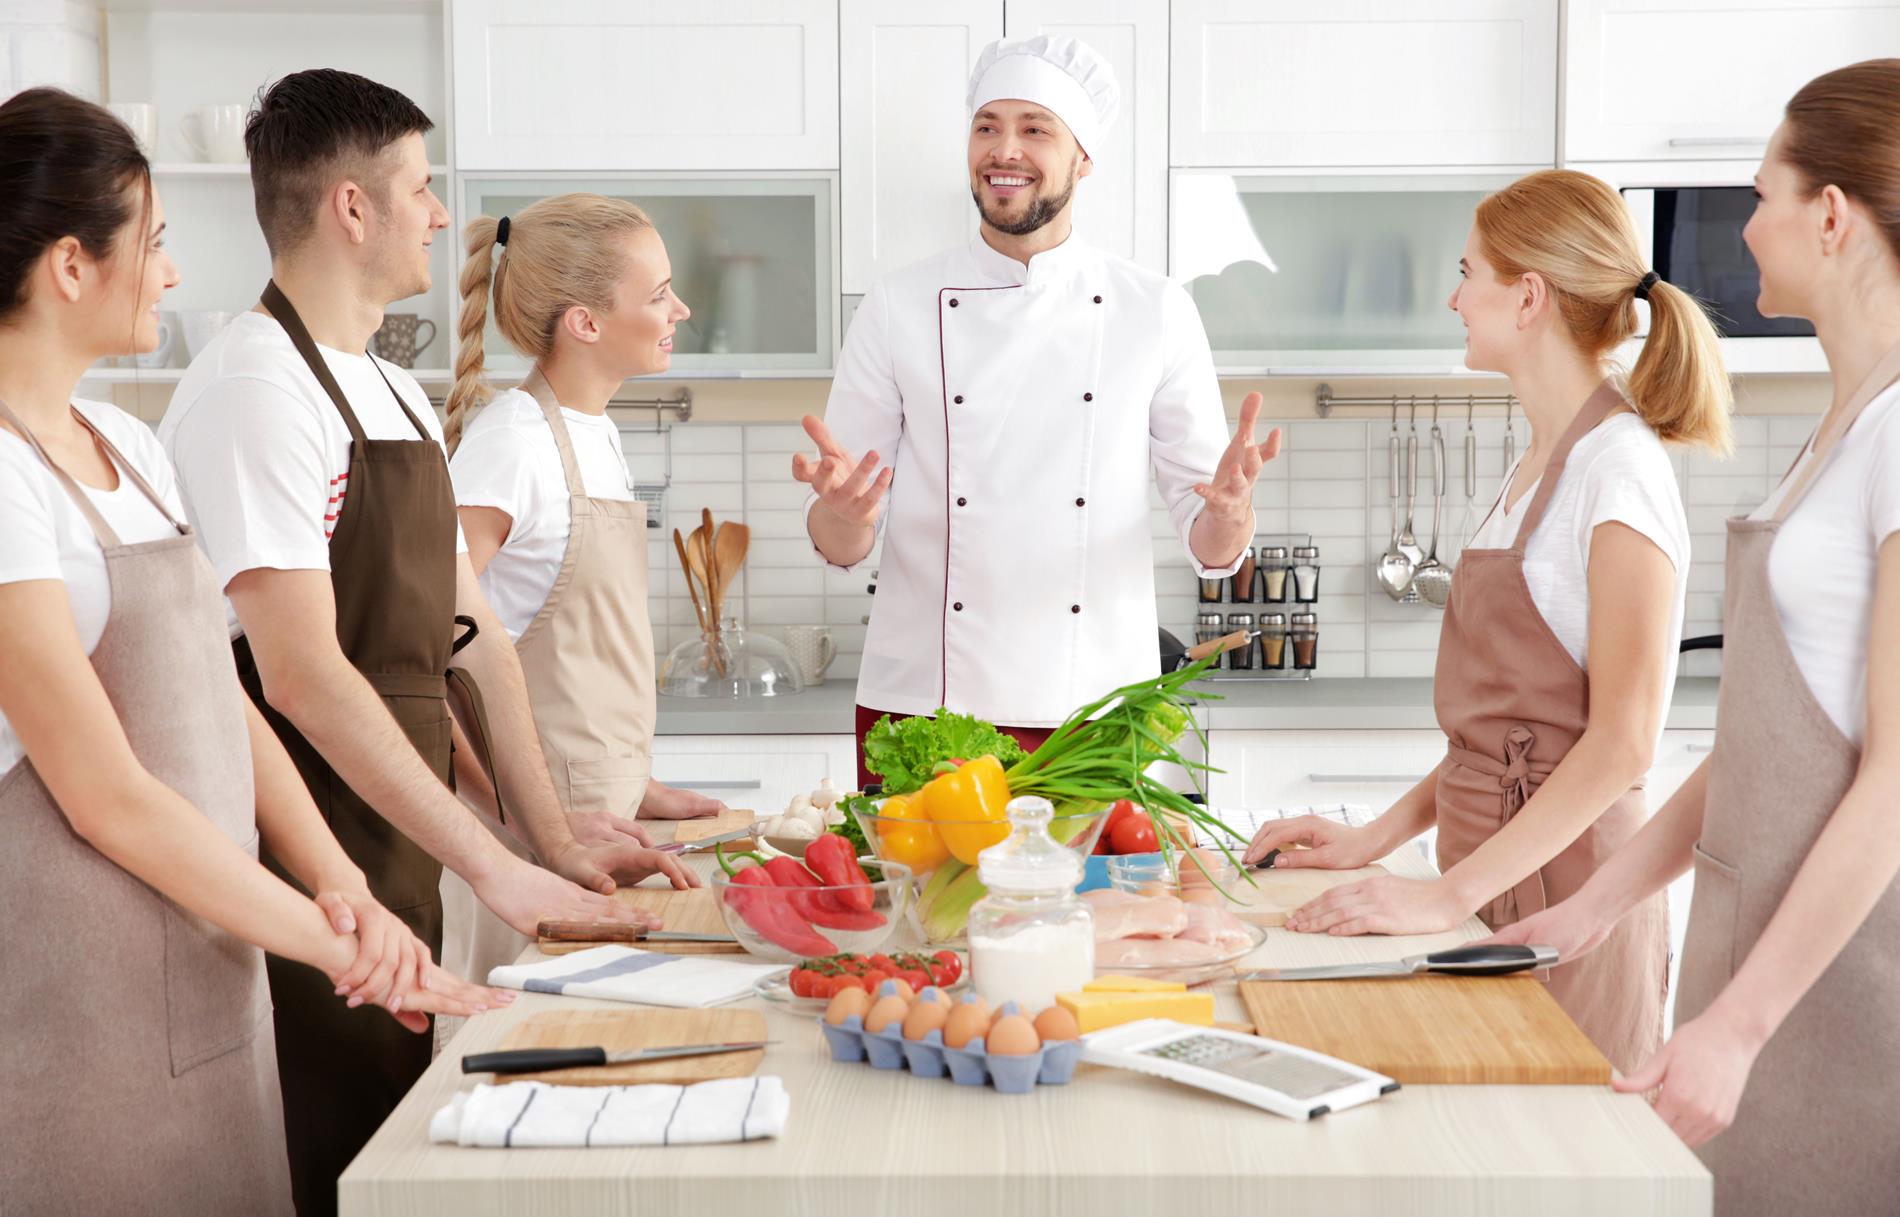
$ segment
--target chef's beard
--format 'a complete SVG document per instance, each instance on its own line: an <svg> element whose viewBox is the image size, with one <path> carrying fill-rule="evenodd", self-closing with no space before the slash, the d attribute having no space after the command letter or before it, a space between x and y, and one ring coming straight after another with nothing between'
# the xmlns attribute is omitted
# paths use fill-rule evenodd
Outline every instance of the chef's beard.
<svg viewBox="0 0 1900 1217"><path fill-rule="evenodd" d="M1039 195L1033 199L1020 218L1013 220L1000 219L984 206L979 186L972 186L972 197L985 223L998 231L1011 236L1024 236L1043 227L1063 211L1071 201L1077 178L1073 166L1067 180L1059 195L1053 196Z"/></svg>

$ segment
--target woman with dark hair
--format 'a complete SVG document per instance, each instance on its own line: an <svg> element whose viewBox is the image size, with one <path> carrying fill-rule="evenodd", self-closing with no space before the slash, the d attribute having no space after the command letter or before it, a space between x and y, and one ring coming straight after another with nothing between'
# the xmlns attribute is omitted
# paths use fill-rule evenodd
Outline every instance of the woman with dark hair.
<svg viewBox="0 0 1900 1217"><path fill-rule="evenodd" d="M1900 1001L1900 843L1894 813L1900 782L1900 58L1856 63L1814 79L1792 98L1756 175L1757 208L1742 236L1761 269L1760 312L1811 319L1833 375L1833 400L1792 469L1760 509L1729 522L1723 673L1713 754L1641 833L1572 898L1499 934L1504 941L1552 943L1568 958L1596 948L1626 912L1693 864L1696 876L1673 1039L1617 1088L1659 1092L1657 1110L1712 1168L1721 1217L1818 1212L1834 1216L1892 1214L1900 1193L1900 1140L1894 1133L1900 1041L1893 1028Z"/></svg>
<svg viewBox="0 0 1900 1217"><path fill-rule="evenodd" d="M104 109L53 89L31 89L0 105L0 623L0 820L8 836L0 860L0 969L10 980L0 991L0 1169L7 1207L26 1212L288 1213L292 1202L263 952L320 969L348 1005L377 1004L415 1033L428 1030L430 1013L472 1014L507 996L461 982L435 968L424 945L371 897L364 878L323 823L284 750L239 686L216 579L183 519L173 475L153 434L130 414L71 396L84 370L98 358L155 348L157 302L178 276L162 246L163 210L132 134ZM255 860L261 839L285 870L274 874Z"/></svg>

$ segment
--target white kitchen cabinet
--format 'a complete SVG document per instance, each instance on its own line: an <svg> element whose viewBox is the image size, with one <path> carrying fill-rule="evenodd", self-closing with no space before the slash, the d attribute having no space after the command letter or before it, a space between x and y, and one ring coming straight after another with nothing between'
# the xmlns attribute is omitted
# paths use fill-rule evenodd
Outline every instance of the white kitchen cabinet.
<svg viewBox="0 0 1900 1217"><path fill-rule="evenodd" d="M700 0L690 6L616 0L453 0L452 45L457 167L468 170L590 171L835 169L838 165L838 30L836 0Z"/></svg>
<svg viewBox="0 0 1900 1217"><path fill-rule="evenodd" d="M795 794L809 792L828 776L841 791L856 787L855 738L850 735L658 735L653 742L653 777L668 785L692 790L720 799L733 808L751 809L767 816L783 810Z"/></svg>
<svg viewBox="0 0 1900 1217"><path fill-rule="evenodd" d="M1120 89L1119 113L1102 149L1095 151L1093 172L1077 186L1074 216L1077 230L1092 244L1161 273L1167 270L1169 9L1167 0L1008 0L1006 35L1014 40L1044 33L1071 35L1089 44L1113 66Z"/></svg>
<svg viewBox="0 0 1900 1217"><path fill-rule="evenodd" d="M1564 161L1680 160L1758 158L1791 95L1810 79L1826 71L1900 48L1900 4L1892 0L1831 0L1825 5L1806 0L1571 0L1567 6Z"/></svg>
<svg viewBox="0 0 1900 1217"><path fill-rule="evenodd" d="M968 189L967 150L969 113L965 105L968 77L983 46L1003 35L1003 7L1000 0L942 0L927 6L894 5L882 0L839 0L839 84L842 292L861 295L881 276L969 239L978 217Z"/></svg>
<svg viewBox="0 0 1900 1217"><path fill-rule="evenodd" d="M1171 39L1171 163L1176 166L1535 166L1555 163L1558 0L1274 0L1173 0Z"/></svg>
<svg viewBox="0 0 1900 1217"><path fill-rule="evenodd" d="M1218 730L1208 733L1209 763L1222 771L1209 777L1210 806L1255 810L1274 810L1345 804L1364 804L1376 815L1432 771L1443 758L1447 742L1437 730Z"/></svg>

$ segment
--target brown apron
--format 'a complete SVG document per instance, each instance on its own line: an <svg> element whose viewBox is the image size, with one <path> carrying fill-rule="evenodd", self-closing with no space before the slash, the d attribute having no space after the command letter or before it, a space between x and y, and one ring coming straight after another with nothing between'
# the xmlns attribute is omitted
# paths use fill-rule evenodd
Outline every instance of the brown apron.
<svg viewBox="0 0 1900 1217"><path fill-rule="evenodd" d="M1861 754L1814 697L1784 634L1769 583L1769 557L1779 527L1806 494L1832 445L1815 440L1817 455L1768 520L1732 519L1728 523L1723 667L1701 836L1694 855L1694 888L1680 977L1677 1026L1699 1016L1724 988L1777 911L1796 874L1857 775ZM1832 1217L1889 1217L1900 1210L1900 1135L1896 1135L1894 1086L1900 1074L1900 884L1887 891L1833 962L1797 1004L1755 1060L1733 1126L1697 1150L1715 1177L1715 1212L1725 1217L1825 1212ZM1832 430L1837 438L1879 393L1900 378L1900 346L1877 365Z"/></svg>
<svg viewBox="0 0 1900 1217"><path fill-rule="evenodd" d="M30 1213L288 1214L291 1199L263 952L175 905L78 837L28 759L0 778L0 818L9 836L0 864L0 971L8 978L0 990L0 1211ZM218 581L187 526L173 521L178 535L124 546L82 489L58 467L3 402L0 414L28 440L85 515L103 549L111 595L110 615L90 660L140 764L253 855L257 841L248 727L232 666ZM169 518L165 504L129 462L95 432L117 469Z"/></svg>
<svg viewBox="0 0 1900 1217"><path fill-rule="evenodd" d="M414 440L369 440L297 313L273 282L263 291L262 306L280 323L346 423L352 437L348 491L329 547L338 643L431 769L447 785L451 779L447 674L456 622L456 518L444 451L389 386L418 435ZM431 1062L431 1036L412 1034L374 1005L347 1008L321 972L272 957L269 969L288 1140L298 1213L306 1217L335 1211L338 1176ZM340 845L366 875L371 893L435 951L441 950L440 864L356 794L289 720L269 706L246 638L233 643L243 684L284 744ZM272 870L295 882L268 854Z"/></svg>
<svg viewBox="0 0 1900 1217"><path fill-rule="evenodd" d="M1589 678L1539 613L1524 575L1525 550L1557 488L1570 452L1579 439L1627 404L1607 380L1593 393L1553 451L1510 549L1466 549L1459 558L1441 632L1434 689L1436 716L1451 745L1437 787L1437 852L1441 871L1458 864L1514 817L1579 740L1589 720ZM1668 950L1666 896L1659 892L1633 909L1595 952L1549 970L1551 993L1619 1071L1630 1073L1662 1045ZM1478 911L1494 931L1570 897L1644 822L1647 807L1639 784L1615 800L1580 836L1542 867Z"/></svg>
<svg viewBox="0 0 1900 1217"><path fill-rule="evenodd" d="M545 760L562 806L573 811L603 811L632 820L636 816L651 770L650 746L656 717L655 663L648 605L647 508L643 501L588 498L562 409L538 367L520 387L539 402L559 452L568 493L569 529L563 561L545 602L516 643ZM493 967L513 963L530 942L483 906L461 877L445 871L441 881L445 917L443 965L458 974L482 980ZM519 855L528 856L524 846L505 829L496 835Z"/></svg>

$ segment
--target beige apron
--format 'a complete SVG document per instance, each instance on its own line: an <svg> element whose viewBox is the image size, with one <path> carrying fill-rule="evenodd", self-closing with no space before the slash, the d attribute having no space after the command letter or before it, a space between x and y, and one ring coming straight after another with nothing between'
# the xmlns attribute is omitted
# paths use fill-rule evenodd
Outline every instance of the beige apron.
<svg viewBox="0 0 1900 1217"><path fill-rule="evenodd" d="M647 507L643 501L588 498L562 410L538 368L520 386L539 402L559 452L569 497L569 530L563 561L546 600L516 643L543 752L561 805L572 812L604 811L630 820L636 816L651 770L650 744L656 716L655 665L648 604ZM451 971L481 981L492 967L513 962L530 942L482 905L464 881L445 869L441 883L446 917L442 964ZM497 836L524 858L529 854L513 833L500 828ZM455 1028L441 1027L440 1042Z"/></svg>
<svg viewBox="0 0 1900 1217"><path fill-rule="evenodd" d="M79 837L27 759L0 778L0 818L8 837L0 862L0 1029L0 1211L28 1213L278 1214L291 1212L291 1188L263 952L175 905ZM3 402L0 414L30 442L86 517L103 548L111 596L110 615L90 660L141 766L197 808L224 834L255 857L257 846L249 735L215 575L186 525L173 521L178 535L124 546L83 490L56 465ZM161 498L110 443L94 433L121 473L169 518Z"/></svg>
<svg viewBox="0 0 1900 1217"><path fill-rule="evenodd" d="M1466 549L1459 559L1441 633L1434 688L1436 716L1451 745L1437 787L1437 850L1441 871L1456 865L1510 821L1580 739L1589 721L1589 679L1538 611L1524 576L1525 547L1542 520L1576 441L1627 403L1608 381L1595 390L1554 450L1510 549ZM1630 1073L1662 1045L1668 950L1666 896L1659 892L1633 909L1593 953L1549 970L1551 993L1619 1071ZM1640 784L1612 802L1580 836L1542 867L1478 912L1494 931L1573 895L1605 861L1639 830L1647 815Z"/></svg>
<svg viewBox="0 0 1900 1217"><path fill-rule="evenodd" d="M1857 773L1861 754L1812 695L1781 626L1770 588L1769 557L1779 527L1804 496L1832 446L1816 439L1817 458L1768 520L1729 520L1723 669L1701 836L1694 855L1694 892L1680 976L1678 1027L1706 1011L1757 941ZM1764 1217L1823 1212L1832 1217L1889 1217L1900 1210L1900 1104L1894 1093L1900 1068L1900 884L1888 890L1843 949L1756 1057L1733 1126L1697 1150L1716 1177L1715 1212L1722 1217ZM1900 377L1900 346L1877 365L1832 431L1838 437L1873 398Z"/></svg>

